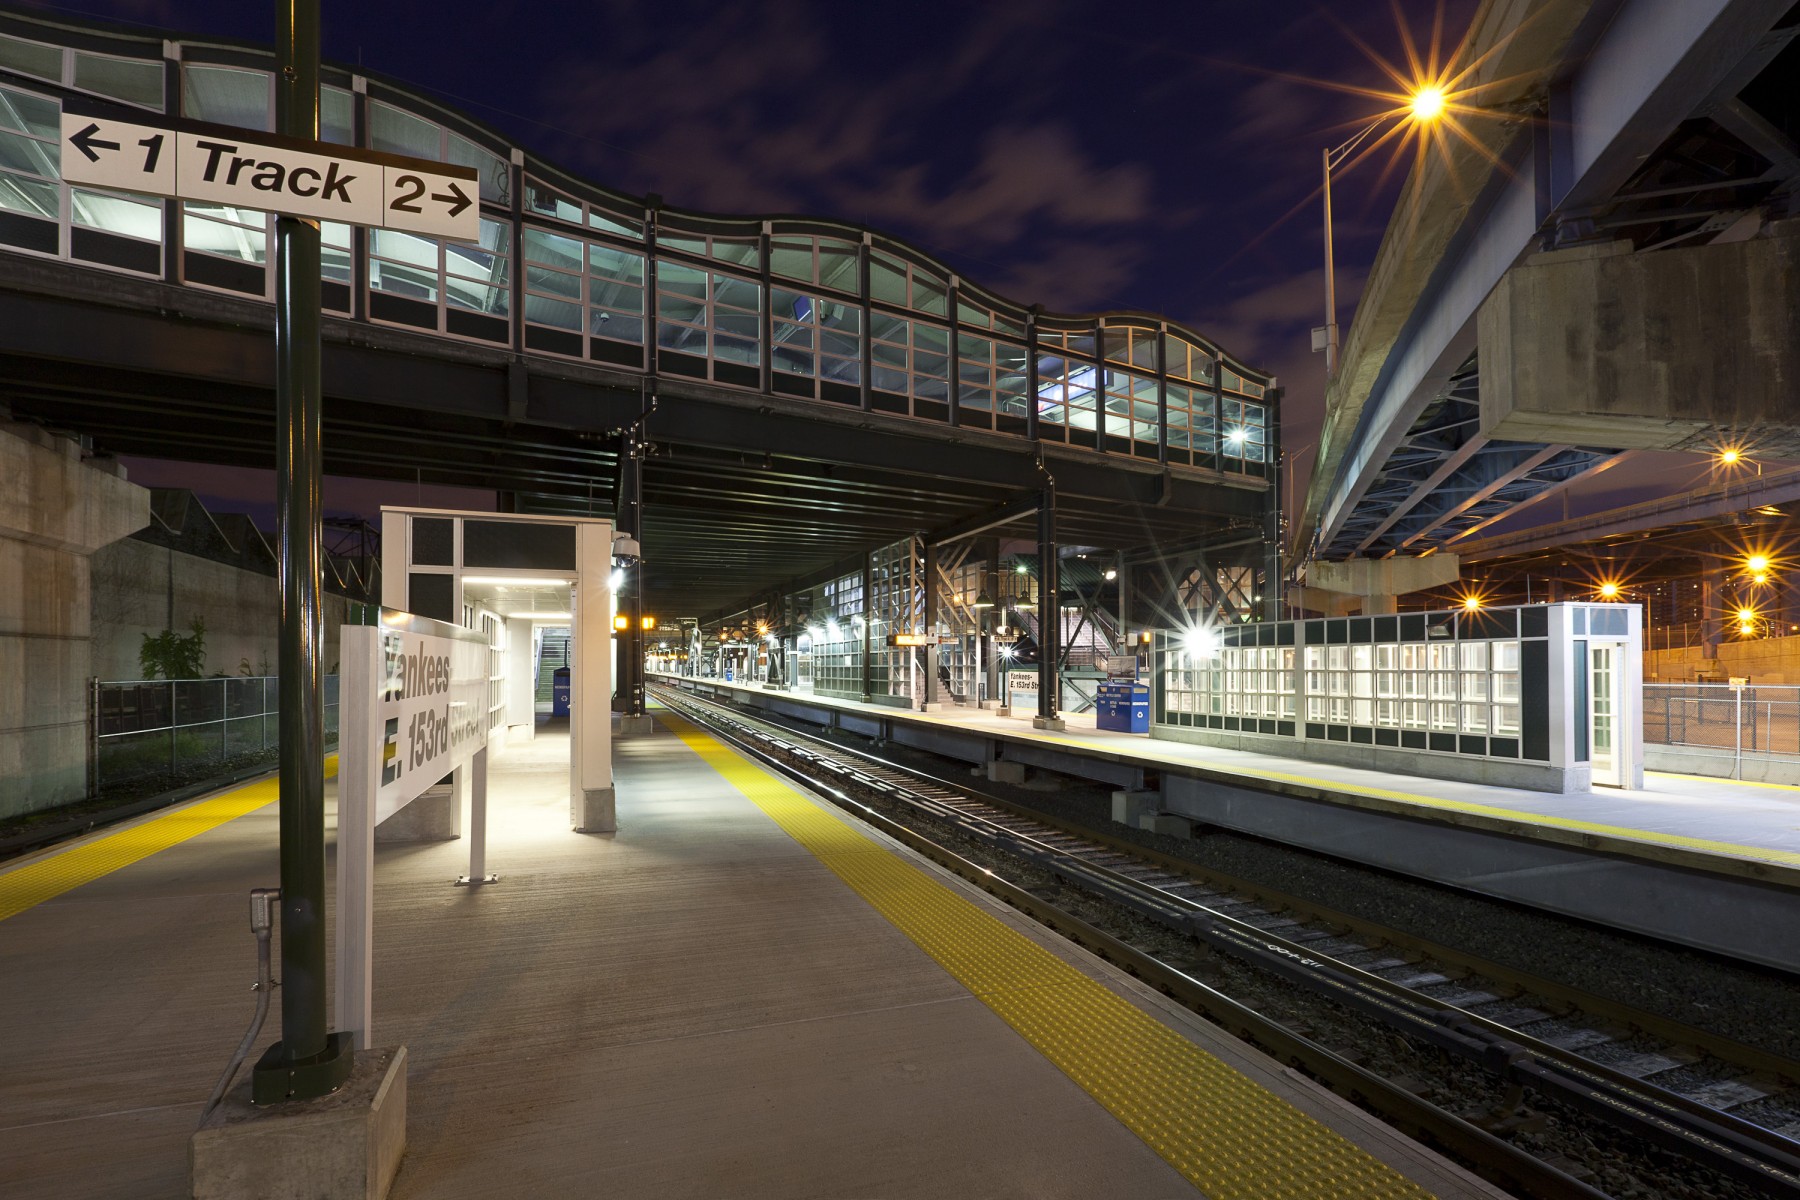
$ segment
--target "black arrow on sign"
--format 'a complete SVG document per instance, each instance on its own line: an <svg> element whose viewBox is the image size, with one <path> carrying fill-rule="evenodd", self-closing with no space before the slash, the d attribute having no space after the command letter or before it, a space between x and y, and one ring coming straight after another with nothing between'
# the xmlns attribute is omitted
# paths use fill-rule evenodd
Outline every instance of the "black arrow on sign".
<svg viewBox="0 0 1800 1200"><path fill-rule="evenodd" d="M90 123L87 127L71 136L70 142L92 162L99 162L99 154L95 152L94 147L113 150L120 150L120 143L98 139L93 136L99 132L100 128L97 123Z"/></svg>
<svg viewBox="0 0 1800 1200"><path fill-rule="evenodd" d="M448 215L453 218L458 215L471 204L470 198L453 182L449 186L451 195L434 193L431 198L451 205Z"/></svg>

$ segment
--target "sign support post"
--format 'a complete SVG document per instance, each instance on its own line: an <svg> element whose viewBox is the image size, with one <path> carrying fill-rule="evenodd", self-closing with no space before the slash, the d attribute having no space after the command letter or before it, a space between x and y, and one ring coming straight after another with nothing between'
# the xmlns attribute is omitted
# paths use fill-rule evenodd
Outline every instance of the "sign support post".
<svg viewBox="0 0 1800 1200"><path fill-rule="evenodd" d="M281 907L281 1038L259 1060L252 1079L253 1100L259 1104L327 1095L349 1078L352 1064L351 1038L327 1034L324 841L321 574L321 501L320 232L316 223L285 215L277 221L276 362L280 615L279 650L279 802ZM277 0L277 132L316 141L319 125L319 0Z"/></svg>

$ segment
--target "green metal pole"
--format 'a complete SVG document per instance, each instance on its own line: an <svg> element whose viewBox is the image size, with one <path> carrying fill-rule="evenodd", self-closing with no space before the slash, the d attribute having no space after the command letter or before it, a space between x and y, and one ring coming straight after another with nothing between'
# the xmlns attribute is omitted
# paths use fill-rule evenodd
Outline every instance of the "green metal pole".
<svg viewBox="0 0 1800 1200"><path fill-rule="evenodd" d="M315 223L284 216L277 219L276 304L277 491L280 605L279 656L279 793L282 1037L262 1058L253 1074L252 1095L257 1104L322 1096L336 1089L350 1075L349 1039L326 1033L326 925L324 840L321 577L321 378L320 355L321 264L320 231ZM317 141L319 128L319 0L277 0L277 133Z"/></svg>

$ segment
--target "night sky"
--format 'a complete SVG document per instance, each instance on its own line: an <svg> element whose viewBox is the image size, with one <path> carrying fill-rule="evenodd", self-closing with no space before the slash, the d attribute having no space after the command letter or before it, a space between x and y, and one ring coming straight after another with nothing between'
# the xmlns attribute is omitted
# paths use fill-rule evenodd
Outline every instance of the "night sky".
<svg viewBox="0 0 1800 1200"><path fill-rule="evenodd" d="M1018 300L1070 312L1132 307L1167 314L1280 378L1287 392L1284 438L1303 487L1322 405L1323 358L1310 352L1309 329L1324 322L1318 159L1386 106L1340 88L1394 88L1372 55L1403 65L1402 25L1424 50L1438 24L1444 53L1460 40L1477 0L1320 5L1302 0L1199 0L1138 6L1051 0L995 3L685 2L351 4L324 0L324 55L437 95L574 173L631 193L659 192L669 206L734 214L812 214L866 223L921 246L970 279ZM1405 171L1383 172L1384 155L1334 179L1340 320L1346 328ZM38 8L196 35L272 41L273 5L249 0L82 0ZM190 486L227 505L261 507L273 489L266 472L221 472L137 461L132 477L148 484ZM480 502L477 496L346 482L329 487L329 506L367 511L378 501Z"/></svg>

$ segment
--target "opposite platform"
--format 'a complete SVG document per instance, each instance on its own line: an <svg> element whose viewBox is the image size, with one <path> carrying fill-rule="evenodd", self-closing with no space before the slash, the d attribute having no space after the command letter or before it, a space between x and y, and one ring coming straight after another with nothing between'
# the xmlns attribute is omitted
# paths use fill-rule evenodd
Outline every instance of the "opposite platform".
<svg viewBox="0 0 1800 1200"><path fill-rule="evenodd" d="M1036 731L1029 721L966 708L930 713L707 679L657 675L655 680L974 763L1011 761L1145 793L1133 801L1148 819L1160 814L1267 837L1557 911L1800 972L1800 788L1688 776L1650 775L1643 791L1604 788L1566 795L1410 776L1085 728L1077 715L1063 732Z"/></svg>
<svg viewBox="0 0 1800 1200"><path fill-rule="evenodd" d="M377 875L375 1039L408 1046L412 1059L410 1148L394 1196L679 1196L1494 1196L1487 1188L938 869L862 829L694 730L619 743L620 833L600 838L567 831L566 746L554 736L511 750L495 764L490 859L502 882L482 889L453 889L464 853L459 842L380 848ZM263 806L0 920L0 965L12 981L0 1003L7 1073L0 1083L9 1196L180 1196L187 1131L249 1014L252 943L244 929L245 890L274 879L274 809Z"/></svg>

